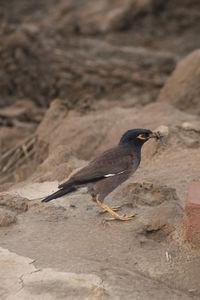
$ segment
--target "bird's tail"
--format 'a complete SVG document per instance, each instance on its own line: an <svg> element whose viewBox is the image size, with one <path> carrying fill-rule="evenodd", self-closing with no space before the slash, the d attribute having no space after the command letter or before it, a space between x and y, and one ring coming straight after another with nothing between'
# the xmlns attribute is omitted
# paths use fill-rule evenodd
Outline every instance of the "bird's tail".
<svg viewBox="0 0 200 300"><path fill-rule="evenodd" d="M54 193L48 196L40 202L48 202L52 200L60 197L69 193L73 192L77 190L77 188L73 186L70 187L61 189Z"/></svg>

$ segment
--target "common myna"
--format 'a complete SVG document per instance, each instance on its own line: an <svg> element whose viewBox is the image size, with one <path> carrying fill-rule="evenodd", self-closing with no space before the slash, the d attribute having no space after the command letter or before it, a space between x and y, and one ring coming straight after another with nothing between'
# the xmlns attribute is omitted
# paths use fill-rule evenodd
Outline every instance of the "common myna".
<svg viewBox="0 0 200 300"><path fill-rule="evenodd" d="M42 202L48 202L67 194L74 192L83 187L86 187L91 196L91 200L113 216L110 220L116 219L125 221L130 219L134 216L120 216L111 208L103 204L104 198L133 174L139 166L141 158L141 149L143 144L151 138L160 139L162 136L160 132L153 133L152 131L144 129L132 129L123 134L118 145L102 153L93 160L85 167L78 171L65 182L58 186L59 190L42 200Z"/></svg>

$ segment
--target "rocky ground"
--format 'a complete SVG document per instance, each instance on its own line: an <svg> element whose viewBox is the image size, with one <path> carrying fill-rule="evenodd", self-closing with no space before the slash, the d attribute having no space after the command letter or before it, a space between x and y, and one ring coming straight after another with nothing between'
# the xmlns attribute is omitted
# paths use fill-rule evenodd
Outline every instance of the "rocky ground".
<svg viewBox="0 0 200 300"><path fill-rule="evenodd" d="M200 299L199 273L200 265L200 250L192 247L185 239L182 221L188 186L193 181L199 181L200 145L200 76L199 5L198 1L122 1L85 1L20 1L16 6L13 1L0 5L1 28L0 51L0 169L0 299L7 299L145 299ZM127 129L139 127L162 131L164 135L162 142L150 141L143 146L141 166L134 175L106 198L105 203L111 206L121 205L120 213L135 214L134 218L127 222L104 222L105 214L101 214L98 207L92 202L87 194L75 194L44 204L39 200L57 189L57 185L101 152L118 143L121 136Z"/></svg>

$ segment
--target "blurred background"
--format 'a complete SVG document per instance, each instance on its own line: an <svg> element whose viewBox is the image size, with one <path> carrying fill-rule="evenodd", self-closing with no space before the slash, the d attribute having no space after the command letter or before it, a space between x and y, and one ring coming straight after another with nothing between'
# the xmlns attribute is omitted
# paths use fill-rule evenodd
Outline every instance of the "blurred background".
<svg viewBox="0 0 200 300"><path fill-rule="evenodd" d="M1 107L14 103L18 99L32 100L38 106L47 108L51 100L58 97L64 100L70 108L83 109L90 109L94 103L102 99L119 100L132 96L137 97L138 101L145 104L155 100L159 90L163 85L167 77L175 67L176 60L184 56L200 46L199 30L200 4L198 0L104 0L100 1L92 0L67 0L63 1L43 0L28 1L23 0L0 1L0 103Z"/></svg>
<svg viewBox="0 0 200 300"><path fill-rule="evenodd" d="M114 107L143 107L157 100L160 91L180 60L196 49L200 47L200 2L196 0L107 0L98 1L94 0L30 0L2 1L0 3L0 149L0 154L4 160L0 159L0 165L6 175L15 169L13 163L6 167L7 156L3 156L8 150L35 132L52 100L59 99L68 111L75 111L82 116L91 112L106 111ZM184 96L175 94L162 97L161 101L173 103L177 107L193 113L200 113L199 98L195 99L186 92ZM16 155L17 160L22 156ZM18 164L24 164L24 160Z"/></svg>

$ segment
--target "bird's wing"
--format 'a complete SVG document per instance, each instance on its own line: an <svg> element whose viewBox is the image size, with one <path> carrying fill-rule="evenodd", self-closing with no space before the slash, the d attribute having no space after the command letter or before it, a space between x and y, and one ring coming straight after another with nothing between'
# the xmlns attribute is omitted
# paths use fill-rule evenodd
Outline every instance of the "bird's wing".
<svg viewBox="0 0 200 300"><path fill-rule="evenodd" d="M76 173L66 182L60 185L59 188L64 188L70 184L68 183L75 184L85 184L90 182L94 182L102 179L122 173L128 170L135 165L136 169L139 163L138 157L129 149L121 146L117 146L106 151L101 154L92 161L85 167L80 170Z"/></svg>

